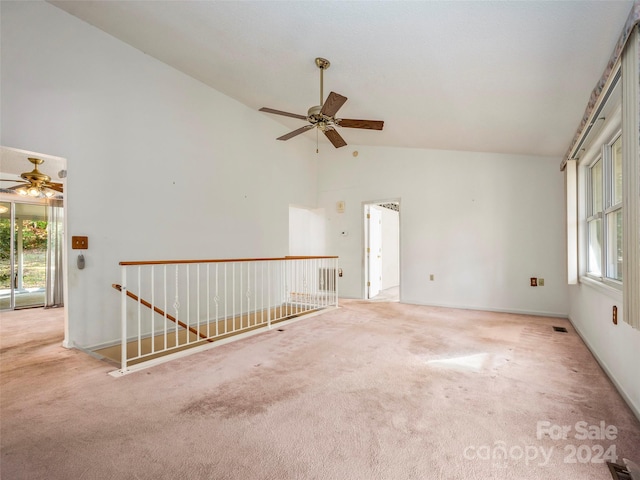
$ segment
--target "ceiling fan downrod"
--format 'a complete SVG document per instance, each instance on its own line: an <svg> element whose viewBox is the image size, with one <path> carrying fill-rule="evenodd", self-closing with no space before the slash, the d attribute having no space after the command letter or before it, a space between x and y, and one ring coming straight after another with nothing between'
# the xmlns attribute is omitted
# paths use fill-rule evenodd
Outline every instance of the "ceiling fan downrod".
<svg viewBox="0 0 640 480"><path fill-rule="evenodd" d="M326 59L319 57L315 59L316 66L320 69L320 100L319 105L322 106L324 101L323 88L323 74L324 70L330 67L330 62Z"/></svg>

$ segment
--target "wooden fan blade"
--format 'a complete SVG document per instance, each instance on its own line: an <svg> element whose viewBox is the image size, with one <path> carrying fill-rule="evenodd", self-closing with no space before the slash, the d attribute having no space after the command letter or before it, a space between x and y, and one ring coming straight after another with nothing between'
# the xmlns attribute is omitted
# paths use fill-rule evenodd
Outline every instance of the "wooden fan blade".
<svg viewBox="0 0 640 480"><path fill-rule="evenodd" d="M56 191L60 193L63 193L63 184L61 183L50 182L45 184L46 187Z"/></svg>
<svg viewBox="0 0 640 480"><path fill-rule="evenodd" d="M383 130L384 121L369 120L345 119L336 120L336 122L340 127L367 129L378 130Z"/></svg>
<svg viewBox="0 0 640 480"><path fill-rule="evenodd" d="M342 106L347 100L348 98L334 92L331 92L324 103L320 113L329 117L333 117Z"/></svg>
<svg viewBox="0 0 640 480"><path fill-rule="evenodd" d="M336 130L330 129L332 130L325 130L324 133L325 135L330 141L334 146L335 148L339 148L348 145L345 141Z"/></svg>
<svg viewBox="0 0 640 480"><path fill-rule="evenodd" d="M277 140L282 140L284 141L294 137L314 127L316 125L310 124L302 127L282 136L277 138Z"/></svg>
<svg viewBox="0 0 640 480"><path fill-rule="evenodd" d="M259 109L259 111L285 116L286 116L303 120L307 120L307 117L302 115L286 112L273 109L265 107Z"/></svg>

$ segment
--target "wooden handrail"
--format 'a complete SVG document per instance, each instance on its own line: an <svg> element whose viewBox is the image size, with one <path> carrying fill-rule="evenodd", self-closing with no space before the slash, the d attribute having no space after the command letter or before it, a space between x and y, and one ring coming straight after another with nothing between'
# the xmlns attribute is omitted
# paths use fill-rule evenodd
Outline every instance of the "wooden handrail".
<svg viewBox="0 0 640 480"><path fill-rule="evenodd" d="M128 296L137 302L140 301L140 303L148 308L153 308L153 311L177 324L182 327L199 336L200 338L205 339L209 342L213 342L213 340L208 338L206 334L200 332L196 329L185 324L184 322L180 321L171 315L167 313L143 299L141 299L136 295L128 290L126 292L127 296ZM113 288L121 292L123 288L118 284L112 284Z"/></svg>
<svg viewBox="0 0 640 480"><path fill-rule="evenodd" d="M185 264L208 263L221 263L244 262L276 261L281 260L313 259L333 259L340 258L337 256L284 256L286 257L266 258L252 258L230 259L218 259L196 260L167 260L145 261L125 261L119 262L119 266L135 266L173 264Z"/></svg>

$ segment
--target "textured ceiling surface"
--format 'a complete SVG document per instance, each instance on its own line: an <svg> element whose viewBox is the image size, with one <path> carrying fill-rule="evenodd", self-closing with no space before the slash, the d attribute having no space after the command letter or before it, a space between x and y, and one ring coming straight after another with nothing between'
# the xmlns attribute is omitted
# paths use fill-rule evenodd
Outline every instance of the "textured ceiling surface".
<svg viewBox="0 0 640 480"><path fill-rule="evenodd" d="M349 144L525 154L560 157L565 153L578 126L592 90L603 71L633 4L632 0L604 1L321 1L50 1L60 8L258 111L261 106L306 115L307 109L319 103L319 72L313 60L318 56L330 59L331 67L324 73L325 96L332 90L349 98L337 117L386 121L383 132L340 129ZM305 124L300 120L261 113L282 124L282 134ZM310 132L290 141L313 136Z"/></svg>

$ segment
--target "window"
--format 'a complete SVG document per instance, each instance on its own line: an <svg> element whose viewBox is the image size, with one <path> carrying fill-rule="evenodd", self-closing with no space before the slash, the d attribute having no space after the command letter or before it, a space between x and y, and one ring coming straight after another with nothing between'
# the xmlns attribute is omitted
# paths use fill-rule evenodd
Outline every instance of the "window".
<svg viewBox="0 0 640 480"><path fill-rule="evenodd" d="M611 142L603 145L601 155L588 167L587 176L587 199L586 203L587 239L588 252L587 261L587 273L590 277L598 279L617 286L621 286L623 253L622 248L622 234L623 230L622 219L623 198L622 193L622 138L619 133Z"/></svg>

